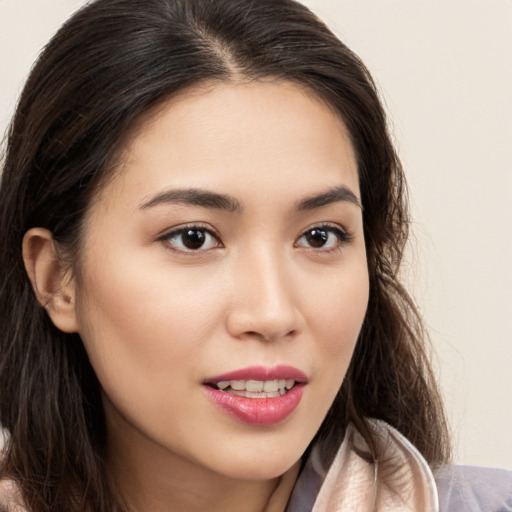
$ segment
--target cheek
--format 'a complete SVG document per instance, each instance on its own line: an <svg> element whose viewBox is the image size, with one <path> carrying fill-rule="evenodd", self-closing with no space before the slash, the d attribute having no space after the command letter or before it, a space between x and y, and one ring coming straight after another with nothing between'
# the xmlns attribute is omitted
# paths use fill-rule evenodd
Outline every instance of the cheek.
<svg viewBox="0 0 512 512"><path fill-rule="evenodd" d="M318 406L321 411L320 416L326 414L342 384L350 363L365 316L368 302L369 287L368 274L365 264L351 266L351 272L341 274L326 283L324 289L317 289L312 296L311 315L308 320L315 334L316 367L313 372L317 380L316 384L321 388L318 395L322 397L314 407Z"/></svg>
<svg viewBox="0 0 512 512"><path fill-rule="evenodd" d="M304 421L310 425L311 435L314 435L330 408L342 384L351 361L366 311L368 298L368 278L364 257L361 265L351 265L348 272L334 272L330 279L322 280L322 286L317 286L309 296L308 316L306 320L313 343L308 351L312 356L311 378L307 406L307 415Z"/></svg>
<svg viewBox="0 0 512 512"><path fill-rule="evenodd" d="M366 266L358 264L351 272L343 273L326 281L324 287L315 289L311 294L308 321L321 334L321 344L326 352L334 354L339 352L344 354L347 349L354 346L361 328L366 312L369 293L369 284Z"/></svg>
<svg viewBox="0 0 512 512"><path fill-rule="evenodd" d="M211 333L217 318L217 302L204 299L215 295L216 284L210 280L192 280L187 272L174 272L169 268L162 270L157 264L147 265L140 261L136 264L119 258L114 265L104 265L91 268L81 294L79 289L77 306L81 335L92 363L100 379L109 379L110 373L119 376L147 372L154 375L167 374L171 369L178 372L183 366L182 362L189 360Z"/></svg>

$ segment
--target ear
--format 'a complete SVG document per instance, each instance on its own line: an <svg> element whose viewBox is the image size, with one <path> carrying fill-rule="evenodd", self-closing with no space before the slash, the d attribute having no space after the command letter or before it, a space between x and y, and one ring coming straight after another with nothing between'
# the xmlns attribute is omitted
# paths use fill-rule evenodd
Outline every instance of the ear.
<svg viewBox="0 0 512 512"><path fill-rule="evenodd" d="M51 231L43 228L32 228L24 235L22 248L24 264L36 296L38 300L47 311L54 325L62 331L70 333L79 331L76 312L76 303L75 282L71 274L71 269L65 267L63 262L58 255Z"/></svg>

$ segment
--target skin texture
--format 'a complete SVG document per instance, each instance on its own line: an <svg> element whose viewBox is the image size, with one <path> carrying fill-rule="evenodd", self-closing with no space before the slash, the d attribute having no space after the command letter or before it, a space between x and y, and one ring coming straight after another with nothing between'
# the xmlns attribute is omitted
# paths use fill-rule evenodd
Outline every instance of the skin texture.
<svg viewBox="0 0 512 512"><path fill-rule="evenodd" d="M351 358L366 309L369 292L361 208L345 197L323 206L298 209L299 202L341 186L360 197L354 153L344 124L328 107L297 86L285 82L219 83L189 90L163 104L138 124L128 141L115 174L96 195L87 214L83 248L72 278L55 263L51 234L37 228L25 236L24 255L30 277L55 324L63 330L79 332L103 389L108 435L108 466L114 482L133 510L283 511L293 485L301 456L321 424L341 384ZM209 399L202 383L206 378L255 365L269 368L287 364L304 372L308 379L299 405L283 422L264 426L248 425L226 414ZM204 207L182 200L162 201L163 192L192 189L226 195L235 200L237 208ZM203 247L187 250L177 229L185 227L207 230ZM320 225L328 238L324 245L313 247L305 233ZM335 229L350 233L349 241L338 238Z"/></svg>

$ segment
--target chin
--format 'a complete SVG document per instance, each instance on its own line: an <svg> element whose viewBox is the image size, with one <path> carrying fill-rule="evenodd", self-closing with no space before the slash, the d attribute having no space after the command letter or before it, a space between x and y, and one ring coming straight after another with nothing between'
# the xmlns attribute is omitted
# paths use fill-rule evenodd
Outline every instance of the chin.
<svg viewBox="0 0 512 512"><path fill-rule="evenodd" d="M302 458L303 452L296 449L285 450L283 446L276 449L270 442L270 449L245 449L238 447L228 452L218 466L217 472L234 479L251 481L268 480L280 477L296 464Z"/></svg>
<svg viewBox="0 0 512 512"><path fill-rule="evenodd" d="M280 477L293 467L300 459L289 460L285 461L279 461L274 464L265 463L266 467L261 461L257 464L245 464L238 468L231 467L229 473L229 474L224 475L237 480L252 481L261 481L272 480Z"/></svg>

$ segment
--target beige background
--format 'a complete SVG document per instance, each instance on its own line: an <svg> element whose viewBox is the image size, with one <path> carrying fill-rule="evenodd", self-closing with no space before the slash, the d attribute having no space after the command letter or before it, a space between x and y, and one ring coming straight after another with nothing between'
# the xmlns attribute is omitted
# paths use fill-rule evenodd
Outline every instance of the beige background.
<svg viewBox="0 0 512 512"><path fill-rule="evenodd" d="M324 19L367 64L380 86L391 117L392 126L410 181L415 235L406 270L421 309L427 319L438 356L438 369L455 438L457 463L512 467L512 208L509 203L512 189L512 0L305 0L307 4ZM82 4L82 0L0 0L0 131L4 132L23 81L37 53L69 13Z"/></svg>

